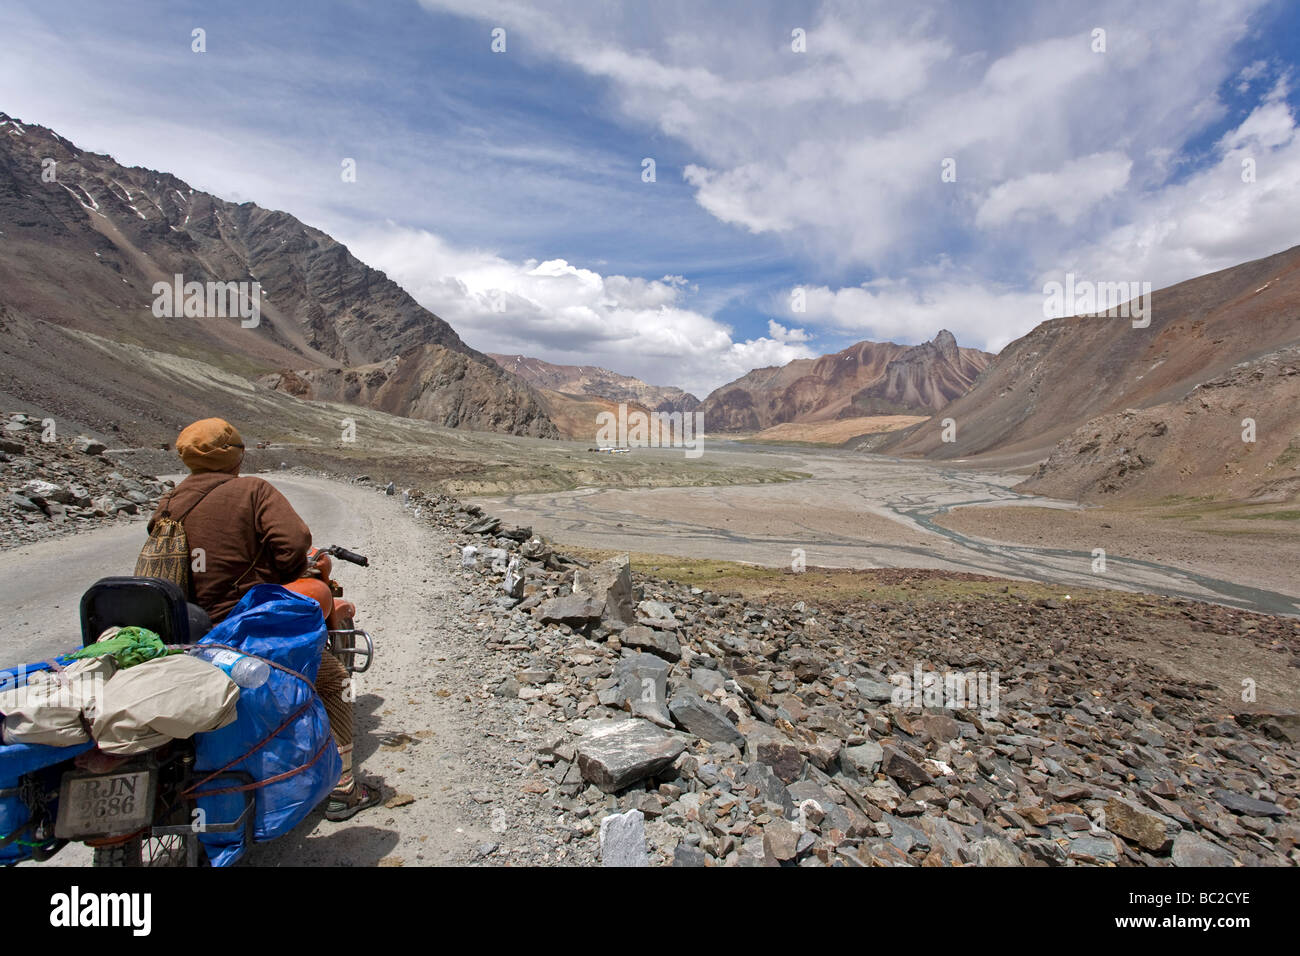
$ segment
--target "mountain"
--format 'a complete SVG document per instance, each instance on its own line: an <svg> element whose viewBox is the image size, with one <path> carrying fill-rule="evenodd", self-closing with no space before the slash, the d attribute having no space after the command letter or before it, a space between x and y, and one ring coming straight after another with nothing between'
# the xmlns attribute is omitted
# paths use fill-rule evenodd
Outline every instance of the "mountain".
<svg viewBox="0 0 1300 956"><path fill-rule="evenodd" d="M619 404L627 404L628 411L682 413L694 411L700 404L699 398L677 387L650 385L636 378L594 366L559 365L524 356L489 353L490 357L504 369L524 380L538 390L547 414L565 437L587 440L593 439L599 430L598 417L603 412L617 413Z"/></svg>
<svg viewBox="0 0 1300 956"><path fill-rule="evenodd" d="M1227 373L1198 385L1177 400L1096 417L1060 442L1031 478L1017 486L1018 490L1056 497L1092 501L1119 498L1157 499L1171 495L1194 496L1208 491L1219 497L1279 502L1292 500L1300 491L1300 346L1290 346L1234 366Z"/></svg>
<svg viewBox="0 0 1300 956"><path fill-rule="evenodd" d="M1233 367L1300 341L1300 248L1296 248L1155 291L1150 298L1149 328L1134 328L1130 317L1098 315L1074 316L1046 321L1004 349L971 390L942 409L942 417L954 419L957 440L945 443L935 421L894 434L874 448L888 453L950 459L993 453L1008 461L1032 462L1048 456L1055 445L1095 418L1181 401L1192 389L1228 374Z"/></svg>
<svg viewBox="0 0 1300 956"><path fill-rule="evenodd" d="M385 275L357 260L341 243L285 213L227 201L195 189L170 174L120 165L108 156L83 151L59 135L0 113L0 294L11 318L33 320L29 333L39 339L44 323L202 361L253 379L269 375L293 382L302 397L325 398L354 394L353 400L450 426L550 437L559 435L533 389L466 345L446 322L422 307ZM260 315L255 326L245 327L238 318L172 318L156 316L154 284L178 275L185 281L261 283ZM347 382L364 379L367 387L350 391ZM381 376L400 383L382 387Z"/></svg>
<svg viewBox="0 0 1300 956"><path fill-rule="evenodd" d="M677 387L650 385L636 378L593 366L558 365L520 355L508 355L489 353L490 357L502 367L537 388L577 396L591 396L607 399L616 403L625 402L635 403L654 411L692 411L701 404L699 399Z"/></svg>
<svg viewBox="0 0 1300 956"><path fill-rule="evenodd" d="M951 333L943 329L931 342L913 346L863 341L834 354L812 359L797 359L783 366L757 369L711 393L701 405L706 427L712 432L757 431L788 422L816 422L844 418L931 412L966 392L994 356L976 349L959 348Z"/></svg>

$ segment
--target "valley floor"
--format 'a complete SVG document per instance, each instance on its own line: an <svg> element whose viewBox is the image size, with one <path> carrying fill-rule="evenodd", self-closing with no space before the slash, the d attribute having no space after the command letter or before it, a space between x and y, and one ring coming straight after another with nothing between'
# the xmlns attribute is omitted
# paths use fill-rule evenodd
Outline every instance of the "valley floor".
<svg viewBox="0 0 1300 956"><path fill-rule="evenodd" d="M797 565L839 568L921 568L975 573L1051 583L1061 588L1102 587L1218 602L1267 613L1300 613L1300 583L1291 571L1300 564L1300 525L1277 518L1235 521L1227 531L1215 523L1165 522L1150 514L1138 521L1010 490L1020 475L855 453L775 446L758 447L713 441L705 457L719 467L733 458L748 465L768 459L772 469L808 473L807 480L771 484L704 487L601 488L477 498L484 507L568 545L745 562L772 568ZM1104 573L1096 570L1094 548L1108 551Z"/></svg>
<svg viewBox="0 0 1300 956"><path fill-rule="evenodd" d="M1006 508L958 508L936 517L936 525L974 537L1038 547L1048 545L1090 554L1097 547L1105 550L1107 559L1120 557L1186 568L1198 573L1300 597L1300 511L1284 505L1257 505L1249 507L1193 501L1170 501L1158 504L1075 510L1032 507Z"/></svg>

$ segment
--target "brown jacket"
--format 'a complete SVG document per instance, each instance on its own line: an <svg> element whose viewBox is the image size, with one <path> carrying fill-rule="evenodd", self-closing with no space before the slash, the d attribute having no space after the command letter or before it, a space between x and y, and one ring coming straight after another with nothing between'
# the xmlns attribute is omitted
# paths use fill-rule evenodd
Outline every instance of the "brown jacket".
<svg viewBox="0 0 1300 956"><path fill-rule="evenodd" d="M162 500L148 525L151 532L158 514L166 508L174 518L193 508L182 520L191 552L200 547L204 552L204 570L191 572L194 592L191 599L206 610L215 622L223 618L249 588L258 583L286 583L300 577L305 570L312 533L281 492L263 479L251 476L233 477L225 473L203 472L190 475Z"/></svg>

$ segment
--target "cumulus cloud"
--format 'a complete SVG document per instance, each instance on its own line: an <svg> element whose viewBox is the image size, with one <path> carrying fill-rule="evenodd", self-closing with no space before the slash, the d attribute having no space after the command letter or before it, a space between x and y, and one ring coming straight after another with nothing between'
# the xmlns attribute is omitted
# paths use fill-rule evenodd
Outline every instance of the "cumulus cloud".
<svg viewBox="0 0 1300 956"><path fill-rule="evenodd" d="M1263 102L1218 140L1214 161L1180 183L1132 201L1132 221L1076 243L1049 260L1040 260L1041 269L1020 289L993 284L968 271L959 282L949 278L950 268L925 270L919 278L879 279L857 286L832 289L824 286L805 289L806 310L798 318L848 333L909 339L917 328L950 328L960 342L995 352L1045 319L1042 285L1072 272L1080 279L1104 282L1150 282L1155 289L1284 250L1297 243L1296 222L1300 207L1300 135L1293 110L1285 103L1286 79L1277 82Z"/></svg>
<svg viewBox="0 0 1300 956"><path fill-rule="evenodd" d="M490 251L460 249L431 232L392 225L348 237L348 245L361 259L385 271L423 305L452 324L468 344L487 352L527 354L560 364L596 364L658 384L675 384L700 396L758 366L780 364L814 354L804 343L808 337L801 329L787 330L772 322L772 336L736 341L730 327L688 306L687 301L694 290L685 277L670 275L655 279L603 274L558 259L511 261Z"/></svg>
<svg viewBox="0 0 1300 956"><path fill-rule="evenodd" d="M783 326L775 320L768 320L769 335L773 340L784 343L803 342L809 341L810 337L809 333L803 328L788 328Z"/></svg>
<svg viewBox="0 0 1300 956"><path fill-rule="evenodd" d="M833 289L823 286L805 288L805 309L798 317L855 338L915 342L917 329L929 329L929 337L943 327L952 332L960 345L977 347L995 352L1043 320L1043 296L1039 293L993 288L974 279L967 281L950 281L920 284L909 280L878 280L851 287Z"/></svg>
<svg viewBox="0 0 1300 956"><path fill-rule="evenodd" d="M1096 279L1150 281L1157 288L1284 250L1297 243L1296 223L1300 220L1300 141L1294 112L1284 100L1288 81L1283 77L1272 88L1268 96L1238 125L1225 133L1217 143L1213 161L1183 181L1135 200L1129 221L1077 246L1059 259L1060 273L1070 269Z"/></svg>

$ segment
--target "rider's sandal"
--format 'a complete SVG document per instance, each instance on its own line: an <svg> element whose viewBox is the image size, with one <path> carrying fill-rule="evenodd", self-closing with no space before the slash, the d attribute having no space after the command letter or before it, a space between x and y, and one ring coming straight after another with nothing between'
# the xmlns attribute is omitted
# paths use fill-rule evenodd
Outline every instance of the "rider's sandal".
<svg viewBox="0 0 1300 956"><path fill-rule="evenodd" d="M345 821L363 810L376 806L383 800L383 793L380 787L357 780L351 792L345 795L331 793L326 807L325 816L326 820L333 822Z"/></svg>

